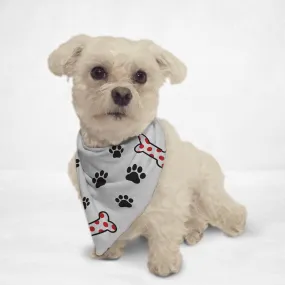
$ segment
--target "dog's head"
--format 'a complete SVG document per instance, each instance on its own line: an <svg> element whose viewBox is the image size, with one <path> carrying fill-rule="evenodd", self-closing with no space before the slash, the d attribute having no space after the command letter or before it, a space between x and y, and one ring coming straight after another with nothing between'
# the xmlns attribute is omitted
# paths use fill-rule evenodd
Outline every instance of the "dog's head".
<svg viewBox="0 0 285 285"><path fill-rule="evenodd" d="M172 84L181 83L186 75L186 67L178 58L149 40L132 41L123 38L103 37L97 37L93 38L85 35L80 35L72 38L58 47L49 57L48 61L50 70L57 76L65 75L73 78L73 104L80 121L81 127L85 135L101 144L117 144L129 137L136 135L143 131L156 116L158 104L158 91L165 79L169 79Z"/></svg>

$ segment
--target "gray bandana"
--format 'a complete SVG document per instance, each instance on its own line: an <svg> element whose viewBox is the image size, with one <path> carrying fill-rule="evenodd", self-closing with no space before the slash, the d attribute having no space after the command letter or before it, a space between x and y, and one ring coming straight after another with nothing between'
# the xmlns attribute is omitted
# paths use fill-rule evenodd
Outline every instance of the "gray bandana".
<svg viewBox="0 0 285 285"><path fill-rule="evenodd" d="M156 119L147 128L142 134L122 143L121 145L102 148L90 148L84 145L82 138L79 131L77 142L77 155L76 162L77 172L80 190L87 220L94 244L97 255L103 255L113 244L131 225L143 212L149 203L156 187L166 157L164 132Z"/></svg>

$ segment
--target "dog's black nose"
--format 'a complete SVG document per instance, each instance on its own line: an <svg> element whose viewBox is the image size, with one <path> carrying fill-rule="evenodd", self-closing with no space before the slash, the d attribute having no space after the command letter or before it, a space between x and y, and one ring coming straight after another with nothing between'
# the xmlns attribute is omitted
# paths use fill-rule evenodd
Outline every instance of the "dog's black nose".
<svg viewBox="0 0 285 285"><path fill-rule="evenodd" d="M132 99L132 95L130 90L128 88L122 87L117 87L113 89L111 93L114 103L120 106L127 106L131 100Z"/></svg>

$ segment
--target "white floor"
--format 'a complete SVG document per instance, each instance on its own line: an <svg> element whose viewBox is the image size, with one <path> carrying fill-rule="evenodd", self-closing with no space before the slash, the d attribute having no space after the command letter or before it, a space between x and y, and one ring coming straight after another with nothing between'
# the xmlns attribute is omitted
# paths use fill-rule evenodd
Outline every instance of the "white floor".
<svg viewBox="0 0 285 285"><path fill-rule="evenodd" d="M92 246L82 209L70 184L66 175L62 174L32 173L0 171L0 285L42 284L66 284L70 285L89 284L107 284L112 283L117 285L126 284L164 284L223 285L258 284L285 285L285 171L245 173L228 173L226 182L231 194L248 206L249 216L247 231L243 236L235 239L228 238L218 231L213 229L207 231L203 240L193 248L182 244L181 249L184 259L184 265L182 270L179 274L166 279L155 277L148 272L146 264L147 260L147 243L143 240L137 240L128 246L124 256L118 261L99 261L90 259L88 255Z"/></svg>

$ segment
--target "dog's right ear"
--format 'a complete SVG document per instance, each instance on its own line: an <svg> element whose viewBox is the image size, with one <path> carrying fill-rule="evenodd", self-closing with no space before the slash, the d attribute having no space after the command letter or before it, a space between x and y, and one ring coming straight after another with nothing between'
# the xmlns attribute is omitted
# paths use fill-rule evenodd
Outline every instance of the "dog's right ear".
<svg viewBox="0 0 285 285"><path fill-rule="evenodd" d="M55 50L51 53L48 59L48 64L50 71L54 74L58 76L67 75L65 76L71 77L73 73L75 64L82 51L86 45L90 38L89 36L85 35L78 35L73 37L69 40L61 45Z"/></svg>
<svg viewBox="0 0 285 285"><path fill-rule="evenodd" d="M148 48L149 50L154 56L159 66L162 73L163 73L164 77L169 79L171 84L177 84L182 82L185 78L187 74L187 68L185 64L170 52L159 46L152 41L150 40L141 40L140 42Z"/></svg>

